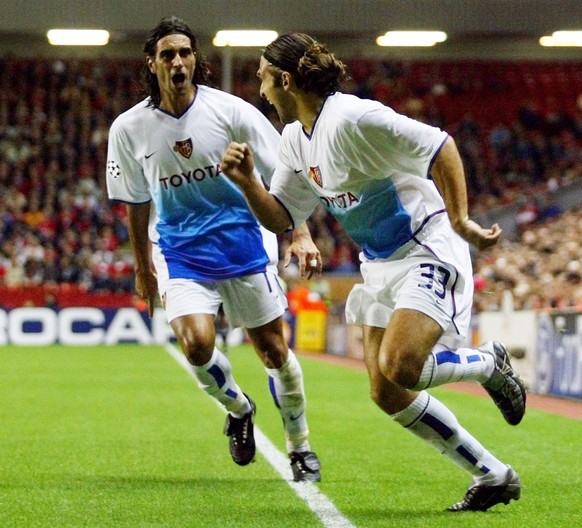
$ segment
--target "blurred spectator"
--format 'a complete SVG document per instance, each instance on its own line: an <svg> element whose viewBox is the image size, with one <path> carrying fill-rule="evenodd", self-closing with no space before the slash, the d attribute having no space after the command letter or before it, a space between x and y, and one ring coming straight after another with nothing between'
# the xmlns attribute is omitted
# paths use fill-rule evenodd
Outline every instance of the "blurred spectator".
<svg viewBox="0 0 582 528"><path fill-rule="evenodd" d="M517 110L517 116L520 124L527 130L542 130L544 126L544 118L535 100L531 99L527 99Z"/></svg>
<svg viewBox="0 0 582 528"><path fill-rule="evenodd" d="M334 254L330 262L330 268L333 273L342 274L351 274L358 273L359 267L354 257L354 253L350 245L341 243L336 246Z"/></svg>
<svg viewBox="0 0 582 528"><path fill-rule="evenodd" d="M16 254L11 254L5 266L4 283L9 287L16 287L23 286L25 282L25 270L24 265L22 261Z"/></svg>
<svg viewBox="0 0 582 528"><path fill-rule="evenodd" d="M538 220L542 222L548 220L555 219L561 216L564 212L563 208L557 203L555 198L550 194L548 194L539 199L543 202L539 211Z"/></svg>
<svg viewBox="0 0 582 528"><path fill-rule="evenodd" d="M515 219L518 228L520 232L524 232L529 227L537 221L539 212L538 207L535 201L532 197L522 197L518 199L519 210Z"/></svg>

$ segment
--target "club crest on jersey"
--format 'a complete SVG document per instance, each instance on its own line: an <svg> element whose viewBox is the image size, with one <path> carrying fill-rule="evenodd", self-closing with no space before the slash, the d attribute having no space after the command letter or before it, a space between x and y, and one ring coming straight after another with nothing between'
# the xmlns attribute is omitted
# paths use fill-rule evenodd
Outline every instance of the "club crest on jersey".
<svg viewBox="0 0 582 528"><path fill-rule="evenodd" d="M174 146L173 150L188 159L191 157L193 150L193 145L192 141L189 137L187 140L177 141Z"/></svg>
<svg viewBox="0 0 582 528"><path fill-rule="evenodd" d="M309 175L313 180L315 183L321 187L323 187L322 179L322 175L319 167L317 166L315 167L310 167L309 171Z"/></svg>

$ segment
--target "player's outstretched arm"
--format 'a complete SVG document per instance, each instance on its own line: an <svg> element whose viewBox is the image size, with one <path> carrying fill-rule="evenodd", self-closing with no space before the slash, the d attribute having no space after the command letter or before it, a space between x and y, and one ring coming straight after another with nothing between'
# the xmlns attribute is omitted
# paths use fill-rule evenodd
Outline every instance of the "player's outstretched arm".
<svg viewBox="0 0 582 528"><path fill-rule="evenodd" d="M231 180L240 187L253 213L262 225L271 231L279 234L291 227L289 217L282 205L268 192L254 175L254 159L248 144L232 142L223 156L221 164L221 170Z"/></svg>
<svg viewBox="0 0 582 528"><path fill-rule="evenodd" d="M469 218L467 194L465 176L461 158L453 139L449 137L439 153L436 159L431 172L435 183L444 200L448 216L455 231L469 243L482 250L495 245L499 239L502 231L499 225L495 224L490 228L484 228Z"/></svg>

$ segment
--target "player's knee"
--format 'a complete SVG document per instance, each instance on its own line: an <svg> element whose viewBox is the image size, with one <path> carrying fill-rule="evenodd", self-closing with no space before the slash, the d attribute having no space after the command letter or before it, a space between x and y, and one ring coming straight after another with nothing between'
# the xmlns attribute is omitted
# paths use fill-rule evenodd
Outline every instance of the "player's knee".
<svg viewBox="0 0 582 528"><path fill-rule="evenodd" d="M414 370L403 366L399 366L392 374L392 381L396 384L403 388L408 389L413 389L417 385L419 378L418 373Z"/></svg>
<svg viewBox="0 0 582 528"><path fill-rule="evenodd" d="M267 368L280 368L286 362L288 354L288 347L282 332L274 331L269 331L263 329L260 331L249 331L249 335L251 339L254 348L257 354Z"/></svg>
<svg viewBox="0 0 582 528"><path fill-rule="evenodd" d="M379 366L382 373L389 381L403 388L408 389L414 388L417 384L421 373L413 362L405 359L406 355L396 351L392 351L385 354L381 354L379 358Z"/></svg>
<svg viewBox="0 0 582 528"><path fill-rule="evenodd" d="M177 339L186 358L190 364L198 366L203 365L211 359L214 348L214 342L201 338L195 338L191 335L177 335Z"/></svg>
<svg viewBox="0 0 582 528"><path fill-rule="evenodd" d="M182 347L185 356L189 363L196 366L200 366L206 364L212 358L213 347L189 346L187 347Z"/></svg>
<svg viewBox="0 0 582 528"><path fill-rule="evenodd" d="M285 363L287 359L288 349L286 345L281 343L275 343L268 346L259 347L255 346L257 353L267 368L273 368L277 369L282 367Z"/></svg>
<svg viewBox="0 0 582 528"><path fill-rule="evenodd" d="M391 384L382 376L371 380L370 396L372 400L381 410L390 415L396 412L402 408L401 401L400 391L396 390L393 384Z"/></svg>

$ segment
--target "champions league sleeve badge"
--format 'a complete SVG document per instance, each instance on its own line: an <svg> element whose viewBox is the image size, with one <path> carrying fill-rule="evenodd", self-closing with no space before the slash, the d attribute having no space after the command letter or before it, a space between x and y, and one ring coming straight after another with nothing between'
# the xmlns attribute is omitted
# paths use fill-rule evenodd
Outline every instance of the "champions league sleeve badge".
<svg viewBox="0 0 582 528"><path fill-rule="evenodd" d="M111 178L118 179L121 173L120 167L117 162L112 160L108 160L107 163L107 176Z"/></svg>

